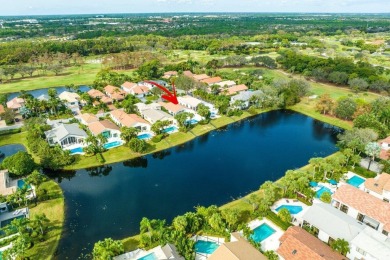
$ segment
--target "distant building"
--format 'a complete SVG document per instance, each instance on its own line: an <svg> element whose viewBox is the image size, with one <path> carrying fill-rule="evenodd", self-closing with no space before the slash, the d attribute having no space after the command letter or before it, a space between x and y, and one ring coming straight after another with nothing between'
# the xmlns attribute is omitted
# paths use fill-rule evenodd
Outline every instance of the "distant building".
<svg viewBox="0 0 390 260"><path fill-rule="evenodd" d="M9 176L9 174L8 170L0 170L0 194L4 196L10 195L17 191L17 187L18 189L17 182L13 181Z"/></svg>
<svg viewBox="0 0 390 260"><path fill-rule="evenodd" d="M203 83L204 83L210 86L214 84L218 83L222 81L222 78L220 77L212 77L210 78L206 78L199 81Z"/></svg>
<svg viewBox="0 0 390 260"><path fill-rule="evenodd" d="M199 81L210 78L207 74L192 74L191 77L197 81ZM190 75L188 72L187 75Z"/></svg>
<svg viewBox="0 0 390 260"><path fill-rule="evenodd" d="M170 102L159 102L159 104L167 110L170 115L174 116L182 112L188 111L192 111L179 104L174 104ZM192 112L195 113L195 111Z"/></svg>
<svg viewBox="0 0 390 260"><path fill-rule="evenodd" d="M150 124L144 119L135 114L128 114L123 111L118 109L110 112L110 116L115 123L121 127L125 126L128 127L133 127L138 129L141 131L150 131Z"/></svg>
<svg viewBox="0 0 390 260"><path fill-rule="evenodd" d="M141 98L149 94L150 94L150 88L144 85L139 85L136 83L128 82L124 82L121 87L124 91L135 96L139 98Z"/></svg>
<svg viewBox="0 0 390 260"><path fill-rule="evenodd" d="M16 97L6 103L7 107L8 108L18 113L19 113L21 108L24 106L25 102L26 101L22 98Z"/></svg>
<svg viewBox="0 0 390 260"><path fill-rule="evenodd" d="M67 107L73 111L74 110L79 110L79 104L80 96L76 93L64 91L59 95L59 99L63 101Z"/></svg>
<svg viewBox="0 0 390 260"><path fill-rule="evenodd" d="M236 95L236 94L241 92L244 91L248 90L248 87L246 85L242 84L233 86L230 87L225 89L224 92L226 91L226 95L230 96L232 95Z"/></svg>
<svg viewBox="0 0 390 260"><path fill-rule="evenodd" d="M111 85L107 85L104 89L106 95L112 99L113 100L118 101L122 101L125 97L126 96L126 92L123 90L117 87Z"/></svg>
<svg viewBox="0 0 390 260"><path fill-rule="evenodd" d="M381 150L380 155L379 157L383 160L389 160L390 156L390 136L386 138L380 141L379 140L380 147L381 145Z"/></svg>
<svg viewBox="0 0 390 260"><path fill-rule="evenodd" d="M183 106L193 110L197 110L198 105L202 103L203 103L203 101L193 97L189 96L184 96L182 97L178 97L178 100L179 104Z"/></svg>
<svg viewBox="0 0 390 260"><path fill-rule="evenodd" d="M242 101L242 108L248 108L250 103L250 98L253 96L257 95L259 96L263 94L264 93L260 90L255 90L257 91L243 91L238 93L238 94L231 97L231 101L230 104L233 105L237 100Z"/></svg>
<svg viewBox="0 0 390 260"><path fill-rule="evenodd" d="M98 117L93 114L89 113L85 113L78 116L79 119L82 124L87 125L91 123L99 121Z"/></svg>
<svg viewBox="0 0 390 260"><path fill-rule="evenodd" d="M165 72L162 78L167 79L171 79L169 78L174 77L178 75L178 72L176 71L169 71Z"/></svg>
<svg viewBox="0 0 390 260"><path fill-rule="evenodd" d="M96 99L100 99L106 95L100 91L96 89L90 89L87 93L91 98Z"/></svg>

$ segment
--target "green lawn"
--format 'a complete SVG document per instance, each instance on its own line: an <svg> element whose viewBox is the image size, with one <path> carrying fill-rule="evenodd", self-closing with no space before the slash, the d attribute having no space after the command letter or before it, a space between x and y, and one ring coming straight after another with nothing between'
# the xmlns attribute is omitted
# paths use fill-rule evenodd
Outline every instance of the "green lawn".
<svg viewBox="0 0 390 260"><path fill-rule="evenodd" d="M58 246L59 241L62 233L65 214L64 209L64 199L62 191L59 185L51 180L42 184L38 189L43 189L47 190L49 195L51 199L40 203L36 206L30 207L30 218L33 218L35 214L40 213L38 214L44 213L50 221L50 225L51 227L46 235L46 240L43 242L35 243L34 246L27 251L27 256L31 259L53 259Z"/></svg>

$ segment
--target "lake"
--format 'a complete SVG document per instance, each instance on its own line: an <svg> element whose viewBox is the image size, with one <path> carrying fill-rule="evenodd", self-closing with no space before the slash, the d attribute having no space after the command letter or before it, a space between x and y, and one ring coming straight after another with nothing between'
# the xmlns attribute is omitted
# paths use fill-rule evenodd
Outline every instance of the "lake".
<svg viewBox="0 0 390 260"><path fill-rule="evenodd" d="M170 222L175 216L192 210L197 205L221 205L258 189L261 184L267 180L276 180L284 175L286 170L300 167L306 164L311 157L326 156L336 151L336 136L341 130L301 114L286 110L265 113L209 133L183 145L152 155L103 167L59 174L55 178L60 184L64 192L66 204L65 232L59 246L59 259L76 259L79 255L91 252L94 243L106 237L119 239L139 233L139 223L142 217L165 219Z"/></svg>
<svg viewBox="0 0 390 260"><path fill-rule="evenodd" d="M39 89L28 91L25 92L30 94L35 98L36 98L42 95L47 95L48 93L48 89L50 88L41 88L43 89ZM11 93L8 93L7 96L8 101L20 95L20 92L15 92ZM58 95L65 91L70 91L65 87L52 87L56 89ZM86 92L91 89L90 88L89 86L81 85L83 86L79 86L79 90L82 92ZM72 89L71 91L73 91Z"/></svg>
<svg viewBox="0 0 390 260"><path fill-rule="evenodd" d="M19 144L12 144L8 145L0 146L0 152L4 154L4 157L0 158L0 163L7 157L13 155L19 151L26 151L26 149L23 145Z"/></svg>

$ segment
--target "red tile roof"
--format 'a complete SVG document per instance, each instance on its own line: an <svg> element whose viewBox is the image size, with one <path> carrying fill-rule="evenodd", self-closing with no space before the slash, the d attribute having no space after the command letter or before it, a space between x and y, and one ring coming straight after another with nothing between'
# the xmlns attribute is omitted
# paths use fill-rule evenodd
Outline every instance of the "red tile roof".
<svg viewBox="0 0 390 260"><path fill-rule="evenodd" d="M123 86L121 87L125 88L130 89L135 86L137 85L137 83L129 82L127 81L121 85Z"/></svg>
<svg viewBox="0 0 390 260"><path fill-rule="evenodd" d="M211 77L213 78L208 78L201 80L199 80L203 83L209 84L209 85L223 81L222 80L222 78L220 77Z"/></svg>
<svg viewBox="0 0 390 260"><path fill-rule="evenodd" d="M205 79L210 78L207 74L193 74L192 77L196 80L200 81Z"/></svg>
<svg viewBox="0 0 390 260"><path fill-rule="evenodd" d="M364 183L365 188L375 192L379 194L382 194L384 190L386 191L390 191L390 174L384 173L383 173L377 178L368 178Z"/></svg>
<svg viewBox="0 0 390 260"><path fill-rule="evenodd" d="M295 226L288 229L279 240L280 240L281 244L276 252L286 260L304 260L308 259L313 260L343 260L347 258L338 253L334 251L327 245L300 227Z"/></svg>
<svg viewBox="0 0 390 260"><path fill-rule="evenodd" d="M170 102L159 102L160 105L169 111L173 113L176 113L181 111L185 109L186 108L179 104L174 104Z"/></svg>
<svg viewBox="0 0 390 260"><path fill-rule="evenodd" d="M100 98L106 95L103 95L105 94L100 91L96 89L91 89L86 93L89 93L87 94L93 98Z"/></svg>
<svg viewBox="0 0 390 260"><path fill-rule="evenodd" d="M4 106L0 104L0 114L4 113L5 111Z"/></svg>
<svg viewBox="0 0 390 260"><path fill-rule="evenodd" d="M355 209L365 215L373 219L378 221L384 225L384 229L390 232L390 204L385 202L380 199L373 196L353 186L349 185L341 185L332 196L333 199L338 201L350 207Z"/></svg>
<svg viewBox="0 0 390 260"><path fill-rule="evenodd" d="M120 128L112 122L108 120L104 120L102 121L98 121L88 124L88 127L93 134L96 135L97 135L103 132L108 129L109 130L120 130Z"/></svg>
<svg viewBox="0 0 390 260"><path fill-rule="evenodd" d="M239 92L242 91L248 90L248 87L246 85L242 84L238 85L236 85L228 88L226 89L227 91L227 95L234 95Z"/></svg>

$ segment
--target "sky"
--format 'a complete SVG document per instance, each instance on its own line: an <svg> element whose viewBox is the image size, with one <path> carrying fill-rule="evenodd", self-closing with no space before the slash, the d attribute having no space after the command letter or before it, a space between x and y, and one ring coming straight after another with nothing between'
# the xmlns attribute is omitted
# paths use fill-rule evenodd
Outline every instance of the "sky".
<svg viewBox="0 0 390 260"><path fill-rule="evenodd" d="M309 12L322 13L326 12L337 13L390 13L390 0L11 0L0 0L0 16L5 15L39 15L62 14L88 14L111 13L154 13L159 12L163 13L168 12Z"/></svg>

